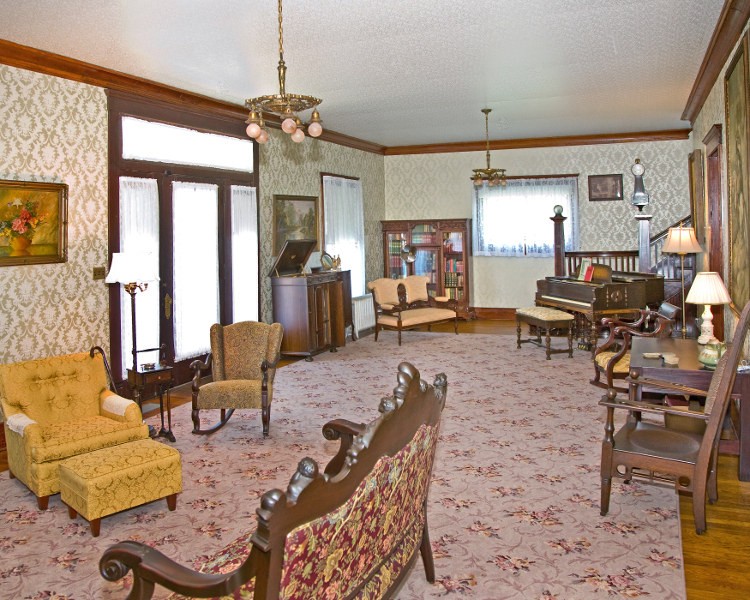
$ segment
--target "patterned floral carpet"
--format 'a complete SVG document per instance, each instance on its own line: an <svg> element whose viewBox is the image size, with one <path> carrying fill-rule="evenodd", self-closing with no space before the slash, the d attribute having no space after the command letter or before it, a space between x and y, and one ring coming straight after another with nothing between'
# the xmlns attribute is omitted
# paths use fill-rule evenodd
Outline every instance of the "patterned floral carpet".
<svg viewBox="0 0 750 600"><path fill-rule="evenodd" d="M92 538L84 520L70 521L58 495L51 499L49 511L38 512L34 497L16 480L0 477L1 533L0 598L71 600L125 598L124 585L108 583L98 575L98 559L105 548L116 541L133 538L153 545L185 564L218 551L253 525L259 495L272 487L285 487L299 459L308 454L323 464L336 453L336 443L325 441L319 430L326 421L339 417L366 422L376 416L379 399L393 390L397 365L403 359L413 363L429 383L439 371L448 374L449 388L429 501L429 523L438 581L428 585L419 560L397 597L404 599L443 597L486 599L557 600L648 597L661 599L685 599L677 498L672 490L644 484L614 485L609 516L600 517L598 464L604 412L597 404L601 391L588 384L590 365L587 353L575 351L573 359L561 354L546 362L543 350L527 345L518 351L511 336L472 334L438 334L410 332L399 349L394 334L385 333L377 344L370 336L308 362L300 361L278 371L269 439L262 439L259 412L236 413L225 429L209 437L192 436L188 404L174 410L175 447L182 452L184 487L175 512L168 511L164 500L102 519L100 538Z"/></svg>

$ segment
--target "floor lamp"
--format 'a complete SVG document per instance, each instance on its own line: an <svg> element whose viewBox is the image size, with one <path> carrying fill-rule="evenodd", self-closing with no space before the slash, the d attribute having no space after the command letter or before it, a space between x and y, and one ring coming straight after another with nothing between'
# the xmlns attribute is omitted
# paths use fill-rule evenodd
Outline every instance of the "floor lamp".
<svg viewBox="0 0 750 600"><path fill-rule="evenodd" d="M711 310L711 305L731 304L732 300L718 272L699 272L696 277L686 298L686 303L700 304L704 304L704 311L701 317L701 332L700 337L696 341L700 344L706 344L714 337L713 316Z"/></svg>
<svg viewBox="0 0 750 600"><path fill-rule="evenodd" d="M149 281L159 281L159 275L153 268L151 255L139 253L113 253L109 272L104 280L106 284L119 283L123 285L124 290L131 296L132 350L133 369L137 369L137 338L136 315L136 295L138 291L146 291Z"/></svg>
<svg viewBox="0 0 750 600"><path fill-rule="evenodd" d="M681 337L686 339L685 296L684 265L684 256L687 254L695 254L704 251L696 239L694 228L690 227L673 227L668 230L668 234L662 249L662 253L670 254L678 254L680 257L680 262L682 313Z"/></svg>

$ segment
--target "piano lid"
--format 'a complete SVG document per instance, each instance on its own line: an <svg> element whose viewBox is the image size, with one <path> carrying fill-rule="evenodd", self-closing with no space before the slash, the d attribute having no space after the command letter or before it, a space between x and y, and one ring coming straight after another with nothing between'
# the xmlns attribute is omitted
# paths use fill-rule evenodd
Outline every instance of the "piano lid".
<svg viewBox="0 0 750 600"><path fill-rule="evenodd" d="M287 239L284 244L268 276L279 276L302 275L304 272L304 268L317 242L315 239L307 239L291 240Z"/></svg>

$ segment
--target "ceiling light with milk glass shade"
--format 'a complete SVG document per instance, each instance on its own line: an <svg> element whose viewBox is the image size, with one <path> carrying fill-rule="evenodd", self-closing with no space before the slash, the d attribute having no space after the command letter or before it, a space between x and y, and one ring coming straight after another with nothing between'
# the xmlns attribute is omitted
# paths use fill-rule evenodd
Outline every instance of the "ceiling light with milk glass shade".
<svg viewBox="0 0 750 600"><path fill-rule="evenodd" d="M489 134L488 123L488 116L492 109L486 108L480 110L485 114L486 144L486 168L473 169L474 174L471 178L475 187L481 187L486 183L490 186L505 185L506 182L505 169L495 169L491 168L490 159Z"/></svg>
<svg viewBox="0 0 750 600"><path fill-rule="evenodd" d="M323 131L320 116L317 107L323 101L318 98L306 95L296 94L286 92L285 83L286 67L283 50L282 0L278 0L279 61L277 66L279 85L279 93L247 99L245 105L250 110L246 130L247 135L262 144L266 143L269 139L263 118L263 113L269 113L278 117L281 121L281 130L290 135L292 140L299 144L305 137L305 127L310 137L319 137ZM304 123L298 114L313 109L309 123Z"/></svg>

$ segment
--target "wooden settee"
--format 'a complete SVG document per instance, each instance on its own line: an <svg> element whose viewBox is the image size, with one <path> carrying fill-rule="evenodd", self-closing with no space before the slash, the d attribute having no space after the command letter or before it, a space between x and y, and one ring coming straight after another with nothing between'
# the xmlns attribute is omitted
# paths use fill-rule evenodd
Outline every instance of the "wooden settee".
<svg viewBox="0 0 750 600"><path fill-rule="evenodd" d="M398 332L398 345L401 346L401 331L427 326L428 331L433 324L454 321L454 331L458 334L458 316L456 310L456 301L446 297L436 298L429 295L427 285L429 277L420 275L411 275L403 279L380 278L367 284L368 289L372 292L375 314L375 342L381 329L394 330Z"/></svg>
<svg viewBox="0 0 750 600"><path fill-rule="evenodd" d="M257 510L257 530L246 533L203 564L197 572L176 563L156 549L135 541L123 541L106 550L100 561L100 571L107 580L116 581L132 570L134 578L129 600L150 599L157 584L188 597L279 598L388 598L405 578L420 552L428 581L434 582L434 567L427 525L427 496L447 387L445 374L437 375L432 386L422 382L418 370L409 363L399 364L395 392L380 401L381 416L365 425L342 420L331 421L322 428L327 440L340 440L340 449L322 473L312 458L302 458L285 491L275 489L265 493Z"/></svg>

